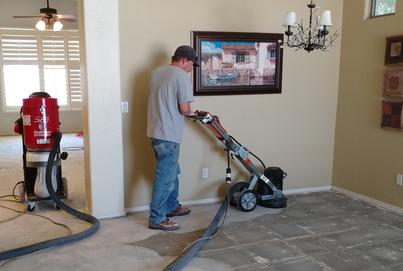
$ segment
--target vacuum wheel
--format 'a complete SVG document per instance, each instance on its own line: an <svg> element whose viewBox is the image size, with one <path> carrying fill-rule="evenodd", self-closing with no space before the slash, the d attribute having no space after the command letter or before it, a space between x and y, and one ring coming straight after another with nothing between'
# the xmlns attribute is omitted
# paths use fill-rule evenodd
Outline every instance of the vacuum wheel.
<svg viewBox="0 0 403 271"><path fill-rule="evenodd" d="M236 198L237 198L237 205L238 209L244 212L249 212L255 209L257 205L257 196L255 191L247 189L247 190L242 191Z"/></svg>
<svg viewBox="0 0 403 271"><path fill-rule="evenodd" d="M235 206L237 206L237 201L235 197L238 197L241 192L249 188L249 183L245 182L237 182L230 187L229 192L229 196L230 202L229 200L230 205Z"/></svg>
<svg viewBox="0 0 403 271"><path fill-rule="evenodd" d="M35 209L35 202L28 202L27 205L27 211L29 212L33 212Z"/></svg>

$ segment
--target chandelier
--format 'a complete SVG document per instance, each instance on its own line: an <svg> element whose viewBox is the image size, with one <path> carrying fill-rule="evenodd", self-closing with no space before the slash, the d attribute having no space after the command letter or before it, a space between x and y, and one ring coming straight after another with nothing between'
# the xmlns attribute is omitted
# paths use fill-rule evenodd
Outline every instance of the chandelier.
<svg viewBox="0 0 403 271"><path fill-rule="evenodd" d="M296 23L296 12L288 12L286 16L286 28L285 34L287 37L285 44L290 48L303 49L309 52L313 51L314 49L318 49L325 51L330 47L334 45L334 41L340 34L336 31L332 34L329 33L329 29L332 25L331 16L331 10L324 10L320 16L314 16L318 9L317 10L315 3L311 0L307 6L309 9L309 27L305 29L302 23L302 18L300 23ZM294 30L297 33L293 33Z"/></svg>

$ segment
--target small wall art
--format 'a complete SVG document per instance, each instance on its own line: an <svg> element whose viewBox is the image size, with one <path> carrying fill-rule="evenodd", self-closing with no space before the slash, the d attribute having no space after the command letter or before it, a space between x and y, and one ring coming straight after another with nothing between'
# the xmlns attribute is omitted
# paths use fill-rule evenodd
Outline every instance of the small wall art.
<svg viewBox="0 0 403 271"><path fill-rule="evenodd" d="M383 101L382 104L382 121L381 128L397 129L401 130L403 127L402 120L402 108L403 102L401 101Z"/></svg>
<svg viewBox="0 0 403 271"><path fill-rule="evenodd" d="M384 86L383 97L386 98L403 98L403 66L402 67L386 68L385 67L384 78Z"/></svg>
<svg viewBox="0 0 403 271"><path fill-rule="evenodd" d="M403 36L396 36L394 37L390 37L386 38L386 44L385 61L385 65L396 64L403 64Z"/></svg>

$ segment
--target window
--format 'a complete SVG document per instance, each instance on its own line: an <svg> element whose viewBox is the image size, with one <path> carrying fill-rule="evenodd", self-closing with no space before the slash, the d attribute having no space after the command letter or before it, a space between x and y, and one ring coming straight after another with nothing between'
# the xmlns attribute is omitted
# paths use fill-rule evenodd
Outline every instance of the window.
<svg viewBox="0 0 403 271"><path fill-rule="evenodd" d="M372 1L371 6L371 17L375 17L387 15L391 15L395 13L395 10L396 0L370 0Z"/></svg>
<svg viewBox="0 0 403 271"><path fill-rule="evenodd" d="M25 30L0 30L0 76L3 107L4 111L12 111L19 110L22 104L22 99L28 97L32 92L39 91L46 91L53 97L58 99L58 103L62 110L76 110L81 109L82 101L82 94L80 68L80 63L79 40L77 31L50 32L41 32Z"/></svg>
<svg viewBox="0 0 403 271"><path fill-rule="evenodd" d="M276 61L276 47L275 43L274 45L269 44L267 47L267 59L271 61Z"/></svg>
<svg viewBox="0 0 403 271"><path fill-rule="evenodd" d="M236 52L236 62L245 62L245 53L243 52Z"/></svg>
<svg viewBox="0 0 403 271"><path fill-rule="evenodd" d="M237 51L236 54L236 61L237 63L250 62L250 55L248 53L240 51Z"/></svg>

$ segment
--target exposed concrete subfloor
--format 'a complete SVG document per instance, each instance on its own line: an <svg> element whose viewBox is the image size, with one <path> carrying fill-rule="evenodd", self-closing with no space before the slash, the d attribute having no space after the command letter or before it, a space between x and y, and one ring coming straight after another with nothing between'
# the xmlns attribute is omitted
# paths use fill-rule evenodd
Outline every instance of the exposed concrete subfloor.
<svg viewBox="0 0 403 271"><path fill-rule="evenodd" d="M277 271L356 270L403 270L403 216L383 210L362 201L334 192L322 192L298 195L290 195L287 208L279 210L257 207L253 212L243 213L234 208L229 209L223 230L219 236L209 241L203 249L184 270L192 271L201 270L258 270ZM192 206L192 213L188 216L174 218L182 225L179 230L172 232L165 232L147 229L147 213L138 213L115 219L102 220L100 230L92 237L75 243L51 249L9 261L0 262L0 270L90 270L144 270L148 271L162 270L190 243L199 237L217 211L219 203L200 206ZM33 216L23 215L9 221L0 223L0 251L67 234L65 229ZM36 212L68 225L75 232L82 230L87 226L62 211L55 211L44 203ZM10 218L16 214L8 210L0 208L0 221ZM0 204L17 208L18 203L1 201ZM81 200L76 208L83 207ZM73 200L72 205L79 203Z"/></svg>

